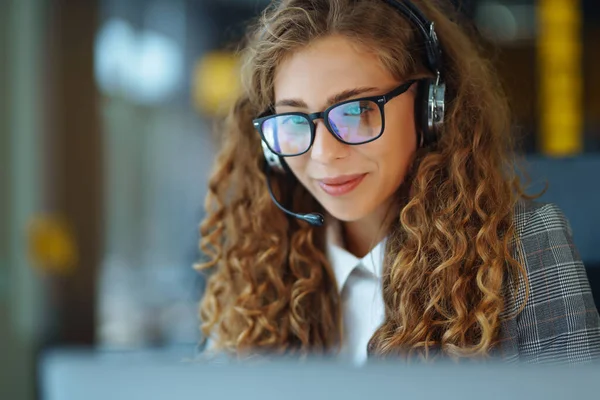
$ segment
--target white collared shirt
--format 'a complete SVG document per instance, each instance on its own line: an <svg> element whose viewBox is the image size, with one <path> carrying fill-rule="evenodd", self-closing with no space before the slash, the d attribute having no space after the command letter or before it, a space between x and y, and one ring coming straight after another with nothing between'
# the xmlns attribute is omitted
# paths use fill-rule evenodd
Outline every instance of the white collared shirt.
<svg viewBox="0 0 600 400"><path fill-rule="evenodd" d="M355 365L363 365L367 359L367 346L369 341L374 333L384 321L384 308L381 279L383 271L383 262L386 239L378 243L364 258L358 258L347 251L342 246L339 224L333 222L328 224L327 235L327 256L332 266L340 293L342 303L343 331L342 356L349 357Z"/></svg>

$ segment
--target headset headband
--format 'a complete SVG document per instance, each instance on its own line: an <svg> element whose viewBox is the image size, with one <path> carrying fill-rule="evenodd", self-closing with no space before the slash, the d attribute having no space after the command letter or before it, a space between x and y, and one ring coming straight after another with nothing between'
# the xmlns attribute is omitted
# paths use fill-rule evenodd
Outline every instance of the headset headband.
<svg viewBox="0 0 600 400"><path fill-rule="evenodd" d="M427 18L414 4L407 0L400 1L392 0L383 0L384 2L393 7L401 13L415 25L424 39L426 50L426 55L428 66L432 72L439 76L441 67L441 52L438 38L434 28L434 23L428 20Z"/></svg>

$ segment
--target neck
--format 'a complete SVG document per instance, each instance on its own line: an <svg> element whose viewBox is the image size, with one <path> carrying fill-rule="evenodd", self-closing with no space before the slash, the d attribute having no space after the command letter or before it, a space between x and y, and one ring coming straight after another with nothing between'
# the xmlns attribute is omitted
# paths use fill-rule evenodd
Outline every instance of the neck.
<svg viewBox="0 0 600 400"><path fill-rule="evenodd" d="M368 254L380 241L384 239L387 234L390 223L395 213L396 209L392 200L380 207L368 216L360 220L345 222L343 224L343 233L345 248L351 253L357 257L361 258Z"/></svg>

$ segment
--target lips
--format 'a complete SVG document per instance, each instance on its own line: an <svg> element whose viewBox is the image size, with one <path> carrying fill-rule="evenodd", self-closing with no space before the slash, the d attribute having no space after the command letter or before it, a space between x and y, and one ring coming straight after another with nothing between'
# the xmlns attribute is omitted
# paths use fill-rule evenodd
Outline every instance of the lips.
<svg viewBox="0 0 600 400"><path fill-rule="evenodd" d="M357 174L353 175L347 175L335 177L319 179L317 181L322 190L328 194L334 196L339 196L344 195L352 191L362 182L364 178L367 174Z"/></svg>

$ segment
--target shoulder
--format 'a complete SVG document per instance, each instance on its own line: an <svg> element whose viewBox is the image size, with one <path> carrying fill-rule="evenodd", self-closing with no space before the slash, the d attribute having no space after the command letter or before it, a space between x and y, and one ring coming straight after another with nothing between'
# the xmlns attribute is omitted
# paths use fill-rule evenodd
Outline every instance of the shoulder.
<svg viewBox="0 0 600 400"><path fill-rule="evenodd" d="M561 270L569 270L575 268L584 269L572 238L572 230L568 220L562 211L557 205L550 203L541 203L530 201L520 201L515 208L514 217L516 232L515 242L518 258L524 265L530 280L534 279L537 273L545 274L551 272L557 273Z"/></svg>
<svg viewBox="0 0 600 400"><path fill-rule="evenodd" d="M585 269L572 239L571 227L566 217L557 205L525 201L517 203L514 214L514 221L516 229L515 248L516 258L523 265L527 285L519 285L518 295L507 304L511 312L522 311L506 328L511 332L503 332L514 340L520 359L532 362L578 362L590 360L600 355L600 324Z"/></svg>
<svg viewBox="0 0 600 400"><path fill-rule="evenodd" d="M550 203L543 203L526 200L520 200L517 204L514 211L514 221L517 229L517 235L521 238L531 237L537 234L544 234L550 231L556 230L560 230L572 235L570 224L562 211L556 204Z"/></svg>
<svg viewBox="0 0 600 400"><path fill-rule="evenodd" d="M558 284L565 274L569 275L578 274L587 284L587 278L585 274L585 269L573 240L573 235L570 223L562 211L557 205L550 203L541 203L530 201L520 201L516 207L514 215L516 230L515 245L517 260L521 262L526 272L531 291L530 295L534 298L537 294L539 280L543 280L546 284L549 280ZM567 295L568 291L561 294Z"/></svg>

